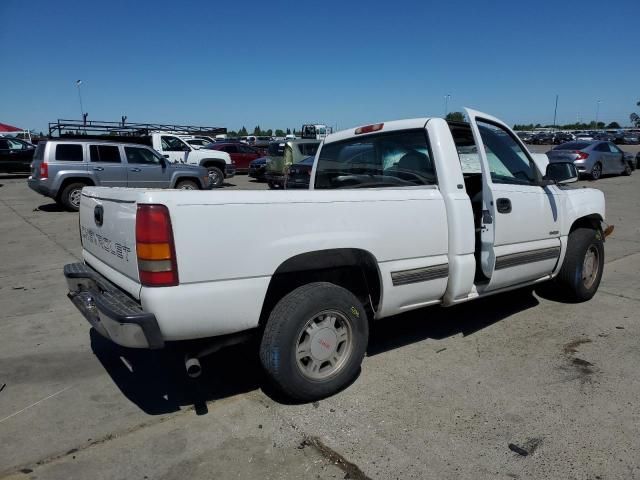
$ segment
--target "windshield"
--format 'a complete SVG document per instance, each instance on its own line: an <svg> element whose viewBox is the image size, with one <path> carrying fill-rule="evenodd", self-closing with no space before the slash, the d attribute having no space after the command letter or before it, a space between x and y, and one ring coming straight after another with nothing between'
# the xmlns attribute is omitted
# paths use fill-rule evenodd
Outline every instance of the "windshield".
<svg viewBox="0 0 640 480"><path fill-rule="evenodd" d="M357 137L344 141L327 144L321 149L316 170L316 189L387 187L430 185L436 183L436 174L430 154L424 129L416 129Z"/></svg>

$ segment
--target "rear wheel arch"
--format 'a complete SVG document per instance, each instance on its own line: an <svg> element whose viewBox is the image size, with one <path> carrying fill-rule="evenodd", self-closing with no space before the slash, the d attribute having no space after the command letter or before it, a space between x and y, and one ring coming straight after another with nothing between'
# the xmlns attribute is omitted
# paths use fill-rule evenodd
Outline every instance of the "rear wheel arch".
<svg viewBox="0 0 640 480"><path fill-rule="evenodd" d="M379 307L382 294L382 283L376 258L369 252L365 250L349 248L340 248L308 252L291 257L282 263L273 274L264 300L260 317L260 324L264 324L275 306L283 297L300 286L315 282L328 282L345 288L353 293L371 312L370 319Z"/></svg>
<svg viewBox="0 0 640 480"><path fill-rule="evenodd" d="M173 188L178 188L178 186L181 182L185 181L194 182L198 188L199 189L203 188L202 187L201 180L196 177L188 176L177 176L174 180L172 189Z"/></svg>
<svg viewBox="0 0 640 480"><path fill-rule="evenodd" d="M56 194L56 198L59 198L61 194L67 186L73 183L83 183L87 186L96 186L93 180L87 177L67 177L62 180L57 190Z"/></svg>

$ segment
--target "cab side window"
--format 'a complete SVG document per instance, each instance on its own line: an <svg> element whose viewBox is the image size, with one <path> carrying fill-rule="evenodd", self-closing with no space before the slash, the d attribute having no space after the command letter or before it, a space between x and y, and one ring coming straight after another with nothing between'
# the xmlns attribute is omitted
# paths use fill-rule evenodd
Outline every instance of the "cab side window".
<svg viewBox="0 0 640 480"><path fill-rule="evenodd" d="M325 144L320 151L317 167L315 189L346 188L411 187L437 184L436 174L427 138L424 129L417 129L388 132L355 137L347 140Z"/></svg>
<svg viewBox="0 0 640 480"><path fill-rule="evenodd" d="M55 157L56 161L72 161L83 162L83 146L80 144L56 144Z"/></svg>
<svg viewBox="0 0 640 480"><path fill-rule="evenodd" d="M93 163L99 162L104 163L121 163L121 159L119 149L120 148L116 146L100 145L90 145L90 161Z"/></svg>
<svg viewBox="0 0 640 480"><path fill-rule="evenodd" d="M478 119L477 124L484 144L491 177L493 183L512 184L537 184L539 175L534 162L521 147L508 131L499 126Z"/></svg>
<svg viewBox="0 0 640 480"><path fill-rule="evenodd" d="M155 165L161 165L161 159L148 149L136 147L125 147L125 152L128 164Z"/></svg>
<svg viewBox="0 0 640 480"><path fill-rule="evenodd" d="M162 149L165 151L186 151L188 148L185 143L176 137L170 136L162 136L161 141Z"/></svg>

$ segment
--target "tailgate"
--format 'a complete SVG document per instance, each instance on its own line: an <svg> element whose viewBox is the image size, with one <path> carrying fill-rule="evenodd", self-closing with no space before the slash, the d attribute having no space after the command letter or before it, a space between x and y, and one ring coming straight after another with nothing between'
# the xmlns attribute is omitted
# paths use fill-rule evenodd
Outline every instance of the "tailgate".
<svg viewBox="0 0 640 480"><path fill-rule="evenodd" d="M98 260L114 270L134 281L139 283L139 277L136 252L135 231L137 204L134 195L124 189L110 188L94 188L90 187L83 189L80 207L80 230L83 249ZM93 266L100 270L100 265Z"/></svg>

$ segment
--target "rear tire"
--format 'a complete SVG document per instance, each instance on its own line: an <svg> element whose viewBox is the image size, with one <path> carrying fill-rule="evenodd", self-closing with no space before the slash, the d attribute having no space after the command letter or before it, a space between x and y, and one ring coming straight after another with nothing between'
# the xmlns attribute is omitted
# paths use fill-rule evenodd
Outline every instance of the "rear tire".
<svg viewBox="0 0 640 480"><path fill-rule="evenodd" d="M198 190L199 188L198 184L195 181L191 180L180 180L176 185L175 189L188 190Z"/></svg>
<svg viewBox="0 0 640 480"><path fill-rule="evenodd" d="M65 187L60 195L60 202L67 210L76 212L79 211L81 195L82 188L88 185L78 182L76 183L71 183Z"/></svg>
<svg viewBox="0 0 640 480"><path fill-rule="evenodd" d="M209 177L213 188L219 188L223 186L224 180L224 174L220 168L213 166L209 166L207 169L209 173Z"/></svg>
<svg viewBox="0 0 640 480"><path fill-rule="evenodd" d="M593 166L591 171L590 174L592 180L597 180L601 177L602 173L602 165L598 162Z"/></svg>
<svg viewBox="0 0 640 480"><path fill-rule="evenodd" d="M277 189L278 187L273 181L269 180L268 181L268 185L269 189Z"/></svg>
<svg viewBox="0 0 640 480"><path fill-rule="evenodd" d="M317 282L299 287L281 299L272 311L266 324L260 347L260 359L265 370L277 388L288 397L300 401L312 401L332 395L349 385L359 372L368 342L368 321L366 311L360 302L350 291L331 283Z"/></svg>
<svg viewBox="0 0 640 480"><path fill-rule="evenodd" d="M566 254L560 271L555 283L560 287L563 299L572 302L583 302L589 300L595 295L602 277L604 262L604 245L602 230L590 228L577 228L569 234Z"/></svg>

